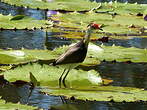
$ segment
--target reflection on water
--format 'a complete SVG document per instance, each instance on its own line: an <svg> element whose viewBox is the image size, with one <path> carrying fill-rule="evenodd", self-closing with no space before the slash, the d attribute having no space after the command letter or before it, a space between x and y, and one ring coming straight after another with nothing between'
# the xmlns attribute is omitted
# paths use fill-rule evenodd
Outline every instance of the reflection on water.
<svg viewBox="0 0 147 110"><path fill-rule="evenodd" d="M6 15L10 14L14 16L17 15L23 15L30 16L31 17L39 20L44 19L47 17L45 16L46 14L44 10L39 10L28 8L20 7L16 7L8 4L2 3L0 1L0 13L4 15Z"/></svg>
<svg viewBox="0 0 147 110"><path fill-rule="evenodd" d="M19 102L22 104L26 104L34 106L36 106L43 109L44 110L130 110L128 109L135 110L146 110L147 105L146 104L142 102L138 103L128 103L122 102L124 103L106 102L88 101L74 100L69 100L63 98L63 96L61 101L61 97L57 96L51 96L44 94L40 93L41 88L30 89L30 87L29 85L25 85L22 87L18 87L10 85L1 86L0 84L0 96L2 96L2 99L6 100L8 102L18 103Z"/></svg>
<svg viewBox="0 0 147 110"><path fill-rule="evenodd" d="M18 30L16 31L7 30L3 31L0 31L0 48L3 49L9 48L18 49L24 48L29 49L35 49L35 48L39 49L43 49L45 48L44 43L46 38L45 37L45 33L43 31L39 30L32 31Z"/></svg>
<svg viewBox="0 0 147 110"><path fill-rule="evenodd" d="M128 86L132 87L145 88L147 89L147 64L133 64L117 63L100 63L102 64L98 65L97 69L100 73L102 77L111 79L115 82L112 83L112 85L117 86Z"/></svg>
<svg viewBox="0 0 147 110"><path fill-rule="evenodd" d="M70 45L72 43L71 39L69 39L61 37L60 36L61 33L57 32L58 33L50 31L46 33L47 38L46 36L46 42L45 43L46 47L48 50L52 50L58 47L65 45Z"/></svg>
<svg viewBox="0 0 147 110"><path fill-rule="evenodd" d="M3 30L5 31L0 31L0 48L3 49L11 48L14 49L19 49L23 48L30 49L46 49L46 48L50 50L54 50L53 49L63 45L67 45L71 44L71 40L70 39L66 39L58 37L55 36L59 34L60 33L49 32L47 33L41 30L28 31L24 30L10 31L12 30Z"/></svg>

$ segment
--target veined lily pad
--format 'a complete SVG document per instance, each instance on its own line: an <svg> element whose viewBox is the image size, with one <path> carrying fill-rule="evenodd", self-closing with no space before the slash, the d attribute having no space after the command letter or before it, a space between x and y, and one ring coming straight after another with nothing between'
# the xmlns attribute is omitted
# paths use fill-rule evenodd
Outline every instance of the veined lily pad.
<svg viewBox="0 0 147 110"><path fill-rule="evenodd" d="M49 9L52 10L66 10L73 11L77 10L79 11L90 10L95 7L97 7L100 5L95 2L91 2L88 0L79 0L81 1L77 0L53 0L50 2L46 2L39 0L2 0L3 2L8 3L12 5L14 5L21 6L21 5L25 6L29 6L31 8ZM79 5L80 4L82 5Z"/></svg>
<svg viewBox="0 0 147 110"><path fill-rule="evenodd" d="M18 67L13 70L9 70L0 74L4 74L5 79L11 82L11 81L22 80L26 81L30 81L30 72L31 74L31 80L33 75L36 79L40 85L47 86L51 86L55 87L57 86L58 88L58 82L59 78L61 75L64 69L65 68L54 66L49 65L31 64L26 64L28 65ZM97 72L93 70L89 71L85 71L81 70L72 69L67 77L66 82L69 87L74 88L78 86L89 86L102 84L102 80L98 73Z"/></svg>
<svg viewBox="0 0 147 110"><path fill-rule="evenodd" d="M27 6L31 7L32 8L48 9L53 10L58 10L75 11L87 11L91 10L95 8L97 12L98 11L103 12L108 12L108 11L112 12L127 13L137 13L141 12L141 13L145 11L146 7L146 5L134 4L127 3L129 4L127 4L115 2L107 3L102 3L90 2L90 0L79 0L81 1L77 0L52 0L49 2L46 0L0 0L3 2L8 3L12 5L16 5L19 6L23 5L24 7Z"/></svg>
<svg viewBox="0 0 147 110"><path fill-rule="evenodd" d="M147 6L146 4L138 4L134 3L136 4L126 3L112 2L108 2L110 3L102 3L102 4L101 8L97 9L96 12L101 12L110 14L114 14L114 13L123 15L126 14L135 14L135 15L139 13L146 13L146 8L147 10L146 6Z"/></svg>
<svg viewBox="0 0 147 110"><path fill-rule="evenodd" d="M45 50L0 50L0 55L1 59L0 60L0 64L15 64L24 63L32 61L41 60L46 60L55 59L56 56L54 54L53 55L51 51Z"/></svg>
<svg viewBox="0 0 147 110"><path fill-rule="evenodd" d="M111 61L116 60L114 61L122 62L129 61L137 63L143 62L147 62L147 50L145 49L133 48L135 47L127 48L119 46L103 46L105 45L98 46L91 43L90 44L88 50L87 56L85 60L82 64L87 65L99 64L99 60L101 61L105 60L106 61ZM4 50L0 50L0 55L1 59L0 60L0 64L13 64L26 63L31 61L44 60L48 60L48 62L51 62L64 52L70 46L64 46L59 48L58 48L53 51L45 50L7 50L9 51Z"/></svg>
<svg viewBox="0 0 147 110"><path fill-rule="evenodd" d="M29 61L33 59L30 55L30 57L27 55L25 55L27 54L22 51L17 50L15 51L0 51L0 56L1 58L0 63L3 64L10 64L14 63L12 64L18 63L25 62Z"/></svg>
<svg viewBox="0 0 147 110"><path fill-rule="evenodd" d="M133 47L129 48L127 48L119 46L114 46L116 45L110 46L103 46L105 45L98 46L91 43L90 42L88 49L87 57L97 58L96 59L101 61L105 60L106 61L111 61L116 60L114 61L122 62L129 61L137 63L143 62L147 62L147 50L145 49L141 49ZM58 48L54 51L52 51L58 54L62 53L63 50L64 52L67 48L67 46L62 47L64 48Z"/></svg>
<svg viewBox="0 0 147 110"><path fill-rule="evenodd" d="M5 71L11 69L12 67L10 64L9 66L7 65L3 66L0 66L0 71Z"/></svg>
<svg viewBox="0 0 147 110"><path fill-rule="evenodd" d="M18 16L14 16L14 17L10 19L10 21L15 20L20 20L24 18L25 17L27 16L23 15L16 15Z"/></svg>
<svg viewBox="0 0 147 110"><path fill-rule="evenodd" d="M55 88L43 89L42 91L52 95L62 96L66 96L67 98L74 97L75 99L88 100L105 101L110 101L112 100L116 102L121 102L126 101L126 102L143 101L147 101L147 91L142 89L135 88L123 87L104 86L99 86L95 87L91 87L87 88L89 87L84 88L80 87L76 89L53 89Z"/></svg>
<svg viewBox="0 0 147 110"><path fill-rule="evenodd" d="M85 13L87 14L82 14L74 12L74 13L61 14L55 15L51 18L54 20L56 20L60 21L59 26L69 28L83 29L83 27L85 27L90 23L88 22L93 22L93 21L99 24L103 24L106 25L103 29L103 33L110 33L115 35L116 34L127 34L125 35L139 34L142 28L147 26L147 22L141 17L140 17L133 15L116 15L113 19L112 16L107 14L103 14L91 12ZM134 25L133 29L132 27L131 29L131 25Z"/></svg>
<svg viewBox="0 0 147 110"><path fill-rule="evenodd" d="M8 15L9 16L5 16L1 14L0 15L0 28L5 29L27 29L25 28L29 29L38 28L43 28L50 27L52 26L52 22L51 21L41 20L36 20L32 18L28 17L24 17L23 15L15 16L15 17Z"/></svg>
<svg viewBox="0 0 147 110"><path fill-rule="evenodd" d="M26 63L32 61L43 60L47 60L49 62L50 59L50 63L53 59L56 59L63 51L63 50L59 52L60 51L56 52L47 50L6 50L8 51L4 50L0 50L0 55L1 59L0 60L0 64L15 64ZM92 58L87 58L84 62L84 64L98 64L99 62ZM3 70L4 68L2 67L1 69Z"/></svg>
<svg viewBox="0 0 147 110"><path fill-rule="evenodd" d="M30 106L26 105L16 104L11 103L7 103L3 100L0 100L0 109L3 110L34 110L38 108Z"/></svg>
<svg viewBox="0 0 147 110"><path fill-rule="evenodd" d="M114 45L112 46L101 46L104 50L104 51L96 55L99 60L103 60L110 61L117 60L115 61L121 62L130 61L135 63L146 62L147 62L147 50L145 49L133 48L135 47L127 48L119 46L114 46Z"/></svg>

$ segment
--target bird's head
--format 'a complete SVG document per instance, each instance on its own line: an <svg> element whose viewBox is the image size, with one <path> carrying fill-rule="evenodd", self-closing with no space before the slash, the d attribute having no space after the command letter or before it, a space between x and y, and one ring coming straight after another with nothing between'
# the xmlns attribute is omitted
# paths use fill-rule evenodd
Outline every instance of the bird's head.
<svg viewBox="0 0 147 110"><path fill-rule="evenodd" d="M103 30L102 27L102 25L94 23L90 23L87 27L89 29L96 30L94 29Z"/></svg>

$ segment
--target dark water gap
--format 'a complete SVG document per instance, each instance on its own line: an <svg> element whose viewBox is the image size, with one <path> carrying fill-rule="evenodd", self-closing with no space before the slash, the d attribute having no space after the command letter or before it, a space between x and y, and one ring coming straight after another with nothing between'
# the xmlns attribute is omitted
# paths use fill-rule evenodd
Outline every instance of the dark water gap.
<svg viewBox="0 0 147 110"><path fill-rule="evenodd" d="M103 44L107 46L112 46L113 45L127 47L127 48L132 47L141 48L142 49L147 48L147 44L146 41L147 43L147 38L143 38L135 36L134 37L127 39L117 39L111 38L107 43L103 42L103 43L99 41L95 41L95 43L99 45Z"/></svg>
<svg viewBox="0 0 147 110"><path fill-rule="evenodd" d="M15 6L0 2L0 13L4 15L8 15L11 14L12 16L19 15L23 15L30 16L31 17L39 20L46 19L46 14L45 10L39 10L28 8Z"/></svg>
<svg viewBox="0 0 147 110"><path fill-rule="evenodd" d="M113 79L112 80L114 81L111 84L111 85L116 86L121 86L132 87L143 88L147 89L147 64L141 64L133 63L129 64L123 63L116 63L102 62L101 64L96 67L96 69L100 74L103 78Z"/></svg>
<svg viewBox="0 0 147 110"><path fill-rule="evenodd" d="M53 50L53 49L63 45L67 45L71 44L71 41L72 40L63 38L57 37L54 36L61 34L59 33L49 32L47 33L42 30L36 30L32 31L20 30L15 31L9 30L2 30L4 31L0 31L0 49L5 49L10 48L15 49L19 49L23 48L28 49L46 49Z"/></svg>

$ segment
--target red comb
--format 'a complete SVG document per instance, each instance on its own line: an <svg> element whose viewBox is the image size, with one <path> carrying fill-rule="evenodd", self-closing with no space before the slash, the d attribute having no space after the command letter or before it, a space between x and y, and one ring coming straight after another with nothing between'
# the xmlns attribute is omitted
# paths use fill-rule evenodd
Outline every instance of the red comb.
<svg viewBox="0 0 147 110"><path fill-rule="evenodd" d="M100 24L97 24L93 23L92 26L97 29L101 28L100 27Z"/></svg>

